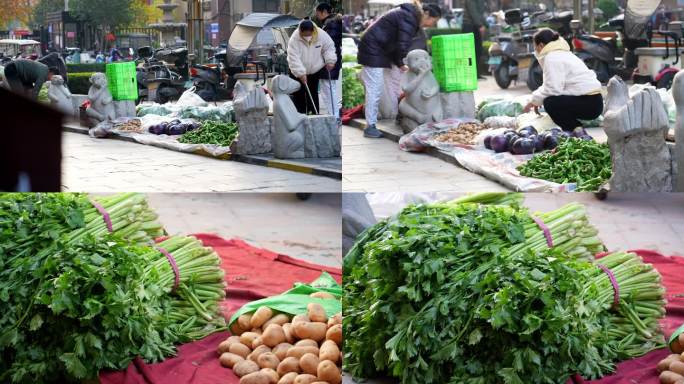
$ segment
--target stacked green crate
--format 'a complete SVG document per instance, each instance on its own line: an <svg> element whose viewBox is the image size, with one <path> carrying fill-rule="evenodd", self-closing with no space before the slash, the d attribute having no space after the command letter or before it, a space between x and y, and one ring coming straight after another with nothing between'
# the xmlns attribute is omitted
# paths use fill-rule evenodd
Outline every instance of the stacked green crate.
<svg viewBox="0 0 684 384"><path fill-rule="evenodd" d="M433 72L443 92L472 91L477 89L477 74L475 48L474 35L471 33L463 34L441 35L432 37L431 41L433 66Z"/></svg>
<svg viewBox="0 0 684 384"><path fill-rule="evenodd" d="M132 62L111 63L106 65L106 75L108 82L108 87L115 101L130 100L138 100L138 90L136 74L136 63L131 61Z"/></svg>

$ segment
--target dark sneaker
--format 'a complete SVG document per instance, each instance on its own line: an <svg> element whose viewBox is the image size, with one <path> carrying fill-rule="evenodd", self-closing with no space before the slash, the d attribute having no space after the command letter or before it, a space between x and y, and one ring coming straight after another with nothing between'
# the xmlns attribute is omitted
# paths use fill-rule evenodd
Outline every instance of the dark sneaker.
<svg viewBox="0 0 684 384"><path fill-rule="evenodd" d="M381 138L383 135L376 127L375 125L371 125L364 129L364 136L368 138Z"/></svg>

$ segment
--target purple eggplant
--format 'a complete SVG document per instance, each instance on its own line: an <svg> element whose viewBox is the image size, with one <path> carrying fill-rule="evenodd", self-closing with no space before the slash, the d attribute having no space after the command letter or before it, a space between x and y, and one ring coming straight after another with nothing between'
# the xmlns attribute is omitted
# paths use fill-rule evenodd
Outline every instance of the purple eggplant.
<svg viewBox="0 0 684 384"><path fill-rule="evenodd" d="M537 135L538 133L538 131L532 126L527 126L525 127L524 127L518 131L519 134L524 137L528 137L533 135Z"/></svg>
<svg viewBox="0 0 684 384"><path fill-rule="evenodd" d="M547 132L549 132L555 136L561 133L562 131L562 129L558 127L553 127Z"/></svg>
<svg viewBox="0 0 684 384"><path fill-rule="evenodd" d="M174 124L176 125L171 125L168 130L168 134L171 135L181 135L185 133L186 133L187 129L185 125L183 124Z"/></svg>
<svg viewBox="0 0 684 384"><path fill-rule="evenodd" d="M587 134L580 136L579 139L587 141L593 141L593 137Z"/></svg>
<svg viewBox="0 0 684 384"><path fill-rule="evenodd" d="M522 155L533 154L535 147L535 143L532 139L528 138L519 138L512 143L511 150L512 153L518 155Z"/></svg>
<svg viewBox="0 0 684 384"><path fill-rule="evenodd" d="M544 149L548 150L556 148L558 145L559 136L548 135L544 141Z"/></svg>
<svg viewBox="0 0 684 384"><path fill-rule="evenodd" d="M148 130L150 133L158 135L165 134L168 132L166 126L163 124L156 124L158 125L154 125L150 126Z"/></svg>
<svg viewBox="0 0 684 384"><path fill-rule="evenodd" d="M491 138L491 148L497 153L505 152L508 151L509 147L509 139L504 135L497 135Z"/></svg>
<svg viewBox="0 0 684 384"><path fill-rule="evenodd" d="M486 136L484 140L484 145L486 149L492 149L491 144L492 136Z"/></svg>
<svg viewBox="0 0 684 384"><path fill-rule="evenodd" d="M535 145L534 152L540 152L544 150L544 148L545 138L540 135L534 135L529 137L529 139L533 140L533 141Z"/></svg>

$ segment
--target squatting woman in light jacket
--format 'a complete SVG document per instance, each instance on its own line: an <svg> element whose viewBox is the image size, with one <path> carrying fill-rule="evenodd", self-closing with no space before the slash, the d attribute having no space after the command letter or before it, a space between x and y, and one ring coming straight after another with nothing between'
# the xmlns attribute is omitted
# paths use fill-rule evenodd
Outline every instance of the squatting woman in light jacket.
<svg viewBox="0 0 684 384"><path fill-rule="evenodd" d="M601 93L601 84L597 79L596 74L586 66L582 60L572 53L567 42L552 30L545 28L537 32L534 37L535 54L543 70L543 85L533 92L531 101L523 111L528 112L533 109L538 112L538 108L543 105L545 110L556 124L565 131L571 131L582 125L578 120L592 120L600 116L603 110L603 99Z"/></svg>
<svg viewBox="0 0 684 384"><path fill-rule="evenodd" d="M317 27L311 20L305 19L300 24L291 37L288 44L288 63L292 78L298 80L302 85L299 91L291 95L298 112L306 114L315 114L319 109L318 89L319 83L319 73L325 66L329 70L334 69L338 58L333 40L325 31Z"/></svg>

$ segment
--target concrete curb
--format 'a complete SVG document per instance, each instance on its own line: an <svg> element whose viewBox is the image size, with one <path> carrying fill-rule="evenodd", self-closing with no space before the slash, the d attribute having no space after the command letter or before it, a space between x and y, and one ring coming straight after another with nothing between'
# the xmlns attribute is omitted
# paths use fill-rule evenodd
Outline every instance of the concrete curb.
<svg viewBox="0 0 684 384"><path fill-rule="evenodd" d="M342 180L342 170L329 167L317 166L305 163L289 160L276 159L269 155L242 155L230 154L224 157L219 158L203 153L196 153L194 154L220 160L231 160L253 165L257 165L318 176L326 177L338 180ZM66 132L84 134L88 135L89 129L74 123L64 123L62 129ZM134 138L115 135L108 138L139 144Z"/></svg>

